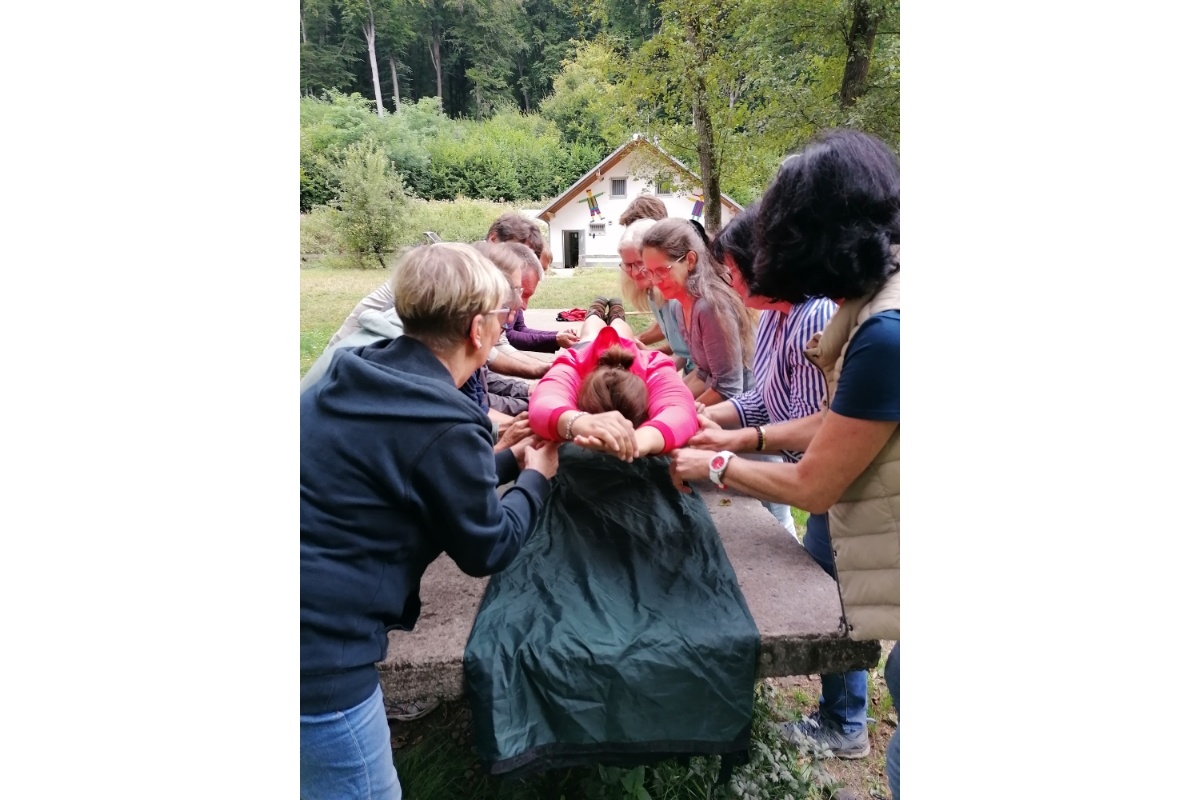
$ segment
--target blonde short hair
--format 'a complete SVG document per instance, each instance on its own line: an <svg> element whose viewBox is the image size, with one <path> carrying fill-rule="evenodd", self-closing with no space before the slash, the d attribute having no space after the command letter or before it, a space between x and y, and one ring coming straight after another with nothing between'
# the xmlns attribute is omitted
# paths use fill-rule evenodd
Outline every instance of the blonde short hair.
<svg viewBox="0 0 1200 800"><path fill-rule="evenodd" d="M436 352L451 350L463 342L473 317L496 309L509 299L512 289L497 268L473 247L463 244L443 242L416 247L405 254L397 265L392 281L396 312L403 324L405 334L417 339Z"/></svg>
<svg viewBox="0 0 1200 800"><path fill-rule="evenodd" d="M622 264L620 268L619 281L621 293L638 312L651 312L647 292L638 288L636 281L627 274ZM648 230L654 227L656 220L647 218L635 220L627 226L618 244L618 253L630 248L636 248L640 253L644 236ZM659 308L664 304L665 300L657 288L651 287L649 294Z"/></svg>

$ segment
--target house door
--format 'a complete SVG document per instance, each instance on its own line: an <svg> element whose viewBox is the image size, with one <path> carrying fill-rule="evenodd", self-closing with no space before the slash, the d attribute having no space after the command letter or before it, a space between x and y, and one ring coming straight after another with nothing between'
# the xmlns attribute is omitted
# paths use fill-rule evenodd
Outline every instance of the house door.
<svg viewBox="0 0 1200 800"><path fill-rule="evenodd" d="M582 231L578 230L573 230L569 231L563 231L563 241L564 267L569 269L575 268L579 265L581 254Z"/></svg>

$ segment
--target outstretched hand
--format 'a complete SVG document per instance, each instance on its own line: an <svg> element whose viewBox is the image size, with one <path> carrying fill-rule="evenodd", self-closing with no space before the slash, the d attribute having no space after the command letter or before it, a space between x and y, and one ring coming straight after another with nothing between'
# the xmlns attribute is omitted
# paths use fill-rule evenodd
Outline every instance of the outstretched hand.
<svg viewBox="0 0 1200 800"><path fill-rule="evenodd" d="M701 428L693 435L687 443L689 447L717 451L733 448L734 439L733 432L727 431L709 417L701 415L697 417Z"/></svg>

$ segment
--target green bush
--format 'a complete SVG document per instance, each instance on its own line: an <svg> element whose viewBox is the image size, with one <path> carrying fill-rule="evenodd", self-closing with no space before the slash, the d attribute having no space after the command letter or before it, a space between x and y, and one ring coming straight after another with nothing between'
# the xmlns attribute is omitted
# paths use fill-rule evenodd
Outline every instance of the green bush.
<svg viewBox="0 0 1200 800"><path fill-rule="evenodd" d="M336 220L338 210L328 205L317 205L308 213L300 214L300 253L305 256L332 254L340 251Z"/></svg>
<svg viewBox="0 0 1200 800"><path fill-rule="evenodd" d="M389 159L373 141L368 140L348 147L346 158L338 173L339 183L336 202L339 213L333 218L342 250L354 255L362 267L370 259L376 261L381 268L387 265L384 256L395 248L405 201L403 182L395 172Z"/></svg>

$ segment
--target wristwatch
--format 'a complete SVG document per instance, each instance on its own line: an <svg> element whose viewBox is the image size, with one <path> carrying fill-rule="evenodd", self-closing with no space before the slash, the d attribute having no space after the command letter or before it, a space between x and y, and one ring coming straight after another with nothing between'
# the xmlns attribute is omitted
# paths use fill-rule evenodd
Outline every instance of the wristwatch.
<svg viewBox="0 0 1200 800"><path fill-rule="evenodd" d="M713 456L709 464L709 476L711 481L720 489L725 489L726 485L723 481L726 470L731 460L735 455L732 451L722 451Z"/></svg>

